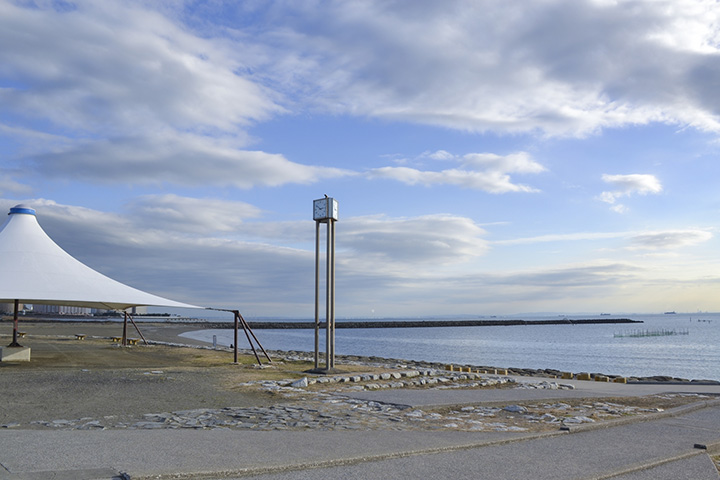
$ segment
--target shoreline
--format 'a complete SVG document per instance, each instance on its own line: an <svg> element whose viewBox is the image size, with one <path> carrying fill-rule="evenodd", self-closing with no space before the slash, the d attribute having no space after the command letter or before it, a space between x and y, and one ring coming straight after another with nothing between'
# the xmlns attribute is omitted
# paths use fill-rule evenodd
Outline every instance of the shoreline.
<svg viewBox="0 0 720 480"><path fill-rule="evenodd" d="M720 385L720 380L704 379L687 379L661 375L649 376L630 376L624 377L620 375L595 372L574 372L576 375L586 373L590 376L590 381L601 381L610 383L619 378L626 378L628 384L640 385L645 384L681 385ZM401 365L411 368L446 370L450 364L445 363L371 356L351 355L336 355L336 359L341 359L340 365L354 365L358 364L371 366L382 365ZM564 372L553 368L543 368L501 367L464 364L452 364L456 372L465 370L474 372L479 371L501 371L506 373L494 373L498 375L545 378L555 378L559 380ZM308 361L312 361L314 352L290 350L268 350L269 354L284 358L302 359ZM252 354L250 349L240 349L245 354ZM609 380L602 380L603 376ZM602 379L596 380L596 376Z"/></svg>
<svg viewBox="0 0 720 480"><path fill-rule="evenodd" d="M473 372L481 371L492 372L506 372L502 375L528 377L561 379L564 372L560 370L551 368L500 367L469 364L448 363L387 357L346 354L335 354L336 360L339 366L371 366L375 367L392 365L407 368L445 370L451 365L455 368L455 373L464 371ZM618 379L625 378L628 384L641 385L645 384L682 385L720 385L720 380L708 379L688 379L663 375L641 376L626 376L596 372L574 372L574 375L589 374L589 381L599 381L611 383ZM314 352L299 350L285 350L267 349L268 354L272 357L295 361L297 360L310 362L314 361ZM199 348L231 352L230 347L213 347L211 342L192 339L202 345L194 345ZM252 355L252 350L248 348L238 348L239 353L243 355ZM194 346L178 342L177 344L166 343L169 346ZM321 365L325 360L321 351ZM156 344L165 344L165 342L150 342ZM186 337L179 337L183 339L191 339Z"/></svg>
<svg viewBox="0 0 720 480"><path fill-rule="evenodd" d="M183 336L180 334L199 329L213 328L214 323L196 322L192 323L154 322L138 322L143 333L147 329L152 330L148 336L150 343L159 345L199 347L211 350L232 352L228 347L212 347L212 342ZM28 319L20 322L20 331L25 326L43 329L47 327L56 330L94 335L93 330L98 329L97 335L109 337L107 333L108 327L117 327L121 333L122 322L112 321L53 321L48 319L40 321ZM607 377L611 383L616 378L627 378L629 383L637 384L650 383L693 385L720 385L720 380L700 378L689 379L665 375L622 375L588 371L578 371L573 374L588 373L593 381L597 377ZM402 364L415 367L445 369L449 363L424 360L402 359L388 357L342 354L335 357L351 364ZM553 368L533 368L466 364L454 363L457 368L468 368L474 371L481 370L506 370L508 374L529 377L561 377L564 371ZM314 351L267 349L268 353L277 357L295 357L313 361ZM0 321L0 327L5 326L5 329L0 329L0 338L8 337L12 332L11 328L12 322ZM252 355L251 348L238 348L242 354ZM130 324L128 330L130 337L137 333ZM232 324L221 324L223 329L232 329ZM321 351L321 361L324 356Z"/></svg>

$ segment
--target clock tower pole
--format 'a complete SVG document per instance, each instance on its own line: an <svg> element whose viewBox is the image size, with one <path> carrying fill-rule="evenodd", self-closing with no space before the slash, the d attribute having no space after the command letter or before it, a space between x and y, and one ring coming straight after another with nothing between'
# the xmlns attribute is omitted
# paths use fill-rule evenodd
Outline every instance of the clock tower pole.
<svg viewBox="0 0 720 480"><path fill-rule="evenodd" d="M329 373L335 368L335 223L338 219L338 206L336 200L325 195L325 197L313 201L313 218L316 222L315 269L315 344L314 371L318 373ZM319 319L320 301L320 223L327 224L326 235L326 302L325 326L326 330L326 369L321 369L319 363L319 335L320 323Z"/></svg>

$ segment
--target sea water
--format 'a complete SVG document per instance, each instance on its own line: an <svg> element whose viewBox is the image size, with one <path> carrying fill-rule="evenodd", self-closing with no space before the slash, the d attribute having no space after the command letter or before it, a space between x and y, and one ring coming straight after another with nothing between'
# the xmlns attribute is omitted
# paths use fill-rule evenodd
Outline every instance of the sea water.
<svg viewBox="0 0 720 480"><path fill-rule="evenodd" d="M720 313L630 315L561 317L566 318L628 318L645 322L639 324L541 325L459 327L336 329L336 354L343 354L506 368L556 369L562 371L600 373L627 376L668 376L680 378L720 380ZM280 330L253 330L264 347L271 350L314 351L314 329L284 329ZM233 330L200 330L183 335L210 343L215 334L219 345L229 345L233 340ZM523 317L508 318L531 320L561 319L558 317ZM320 351L325 352L325 330L320 331ZM239 348L246 347L245 336L240 332ZM637 336L638 331L651 333L646 336ZM651 335L664 330L664 335Z"/></svg>

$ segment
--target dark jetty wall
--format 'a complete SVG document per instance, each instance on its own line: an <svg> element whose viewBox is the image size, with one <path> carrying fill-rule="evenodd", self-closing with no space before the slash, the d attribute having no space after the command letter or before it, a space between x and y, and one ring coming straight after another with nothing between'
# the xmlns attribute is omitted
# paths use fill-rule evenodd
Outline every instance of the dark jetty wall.
<svg viewBox="0 0 720 480"><path fill-rule="evenodd" d="M572 325L595 324L617 324L642 323L642 321L627 319L580 319L576 320L566 319L554 319L550 320L422 320L400 321L396 320L382 321L336 321L336 328L407 328L430 327L454 327L477 326L504 326L527 325ZM249 326L253 329L310 329L315 328L315 322L266 322L248 321ZM325 326L324 321L321 326Z"/></svg>

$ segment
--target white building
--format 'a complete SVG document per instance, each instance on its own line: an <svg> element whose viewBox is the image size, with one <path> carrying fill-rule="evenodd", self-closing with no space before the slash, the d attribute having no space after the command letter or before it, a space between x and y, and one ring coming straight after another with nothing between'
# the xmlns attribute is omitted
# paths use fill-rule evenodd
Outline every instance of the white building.
<svg viewBox="0 0 720 480"><path fill-rule="evenodd" d="M91 315L93 309L85 307L69 306L49 305L39 304L35 304L33 309L34 313L45 314L70 315Z"/></svg>

